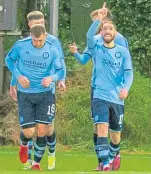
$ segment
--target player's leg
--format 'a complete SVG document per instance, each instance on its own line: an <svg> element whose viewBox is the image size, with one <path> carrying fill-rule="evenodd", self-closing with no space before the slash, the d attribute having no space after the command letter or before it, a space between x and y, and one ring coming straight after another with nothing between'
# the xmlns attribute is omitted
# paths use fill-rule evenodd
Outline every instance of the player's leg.
<svg viewBox="0 0 151 174"><path fill-rule="evenodd" d="M24 169L26 170L31 169L32 165L32 158L33 144L33 139L31 139L28 143L28 160L27 161L24 165Z"/></svg>
<svg viewBox="0 0 151 174"><path fill-rule="evenodd" d="M36 115L37 129L37 138L35 143L34 144L34 158L33 165L32 169L38 168L39 165L39 169L40 167L40 162L44 154L47 143L48 138L50 142L51 142L54 137L55 139L55 133L54 135L53 129L54 129L51 123L52 123L52 117L54 117L55 111L54 113L55 108L53 102L53 96L51 91L47 91L40 94L39 95L38 99L38 103L36 111L37 115ZM52 130L50 133L49 131L48 128L52 128ZM52 144L50 145L55 144L53 139L53 143ZM48 131L49 133L48 135ZM35 167L36 165L37 167Z"/></svg>
<svg viewBox="0 0 151 174"><path fill-rule="evenodd" d="M96 155L97 155L98 164L96 168L95 167L94 171L102 171L102 161L98 154L97 141L97 136L98 138L97 133L97 125L94 124L93 129L94 134L93 135L93 141Z"/></svg>
<svg viewBox="0 0 151 174"><path fill-rule="evenodd" d="M118 170L120 167L121 162L120 151L121 132L121 131L123 127L123 121L124 111L124 107L123 105L119 105L115 104L112 103L110 111L110 137L111 141L109 147L109 160L111 165L112 163L112 169L114 170Z"/></svg>
<svg viewBox="0 0 151 174"><path fill-rule="evenodd" d="M101 161L100 165L102 166L102 170L105 171L110 171L109 158L108 160L109 155L108 138L108 128L109 116L109 112L108 103L105 101L98 99L93 99L93 104L92 102L93 108L93 115L94 123L97 127L97 154L99 159L100 157Z"/></svg>
<svg viewBox="0 0 151 174"><path fill-rule="evenodd" d="M22 130L20 134L20 143L21 141L19 155L20 156L20 160L22 163L26 163L28 159L28 143L32 138L35 132L35 128L34 111L33 106L31 104L29 100L29 94L23 93L18 91L17 95L18 99L18 103L19 117L19 121L22 128Z"/></svg>
<svg viewBox="0 0 151 174"><path fill-rule="evenodd" d="M55 167L56 160L55 156L56 140L56 135L54 127L55 113L56 109L55 111L56 102L55 100L55 96L50 90L49 94L50 96L50 100L48 101L47 110L48 110L47 113L49 116L49 120L48 120L50 124L48 124L47 131L47 139L48 155L48 170L53 170Z"/></svg>
<svg viewBox="0 0 151 174"><path fill-rule="evenodd" d="M28 143L28 160L31 161L32 161L32 156L33 144L33 140L30 140Z"/></svg>
<svg viewBox="0 0 151 174"><path fill-rule="evenodd" d="M110 137L111 141L109 147L109 161L112 166L112 170L118 170L120 167L121 162L120 151L120 140L121 134L120 132L116 132L110 131Z"/></svg>
<svg viewBox="0 0 151 174"><path fill-rule="evenodd" d="M93 130L93 138L94 148L97 158L98 162L98 166L93 170L96 171L101 171L102 170L102 166L100 166L101 161L102 163L101 158L98 158L98 157L97 153L98 155L97 150L97 127L94 123ZM93 100L93 92L94 88L92 86L91 89L91 95L90 93L91 97L90 101L91 100L90 102L91 104L91 118L93 121L93 108L92 104Z"/></svg>
<svg viewBox="0 0 151 174"><path fill-rule="evenodd" d="M34 143L34 159L32 163L32 170L41 170L40 165L40 163L43 157L46 147L46 137L47 125L42 123L41 125L41 123L37 123L37 135L36 139Z"/></svg>
<svg viewBox="0 0 151 174"><path fill-rule="evenodd" d="M55 167L56 157L55 159L55 154L56 140L56 135L54 129L54 122L52 122L52 123L48 125L48 132L47 139L48 153L48 170L53 170Z"/></svg>
<svg viewBox="0 0 151 174"><path fill-rule="evenodd" d="M20 134L20 147L19 154L20 160L22 163L26 163L28 159L28 141L30 141L34 134L35 129L33 128L25 128L27 129L22 129L21 133Z"/></svg>

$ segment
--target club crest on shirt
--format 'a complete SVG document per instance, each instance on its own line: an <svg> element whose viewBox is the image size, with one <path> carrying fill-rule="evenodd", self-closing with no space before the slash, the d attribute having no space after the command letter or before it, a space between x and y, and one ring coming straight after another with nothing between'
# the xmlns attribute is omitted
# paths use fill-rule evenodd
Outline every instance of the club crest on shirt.
<svg viewBox="0 0 151 174"><path fill-rule="evenodd" d="M121 58L122 56L121 52L116 52L115 55L116 58Z"/></svg>
<svg viewBox="0 0 151 174"><path fill-rule="evenodd" d="M99 116L97 115L95 115L94 119L96 123L99 119Z"/></svg>
<svg viewBox="0 0 151 174"><path fill-rule="evenodd" d="M19 118L20 123L22 124L24 121L24 119L21 115Z"/></svg>
<svg viewBox="0 0 151 174"><path fill-rule="evenodd" d="M48 52L44 52L43 55L44 60L45 59L49 58L49 53Z"/></svg>

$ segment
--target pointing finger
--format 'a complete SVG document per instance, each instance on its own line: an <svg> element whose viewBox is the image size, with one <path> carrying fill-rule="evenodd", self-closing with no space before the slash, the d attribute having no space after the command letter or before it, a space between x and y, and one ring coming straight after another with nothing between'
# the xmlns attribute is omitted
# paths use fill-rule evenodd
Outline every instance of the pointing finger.
<svg viewBox="0 0 151 174"><path fill-rule="evenodd" d="M103 8L106 8L106 2L103 3Z"/></svg>

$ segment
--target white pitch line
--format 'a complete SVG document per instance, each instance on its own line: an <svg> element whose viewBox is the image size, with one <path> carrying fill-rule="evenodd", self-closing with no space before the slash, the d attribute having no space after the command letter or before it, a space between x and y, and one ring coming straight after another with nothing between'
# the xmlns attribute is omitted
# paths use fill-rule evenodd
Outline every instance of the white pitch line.
<svg viewBox="0 0 151 174"><path fill-rule="evenodd" d="M137 157L145 159L150 159L151 158L151 154L150 156L145 154L143 155L144 154L140 155L135 154L137 155L133 155L129 154L131 155L127 155L123 154L125 155L120 155L124 158L139 158ZM97 155L94 154L80 154L82 155L78 154L71 154L73 153L69 154L68 152L66 153L60 153L60 155L71 157L76 157L83 156L90 157L88 156L92 157ZM17 151L13 152L15 151L10 152L6 151L1 151L0 149L0 154L12 154L10 155L18 154L18 152Z"/></svg>
<svg viewBox="0 0 151 174"><path fill-rule="evenodd" d="M131 155L120 155L123 156L125 158L139 158L137 157L144 158L151 158L151 154L150 156L145 154L143 155L144 154L140 155L135 154L137 155L133 155L129 154ZM88 157L91 156L89 157L96 156L95 154L88 154L90 155L84 154L79 155L81 154L70 154L66 153L61 155L71 157L75 156L73 157L80 156L86 156ZM150 172L150 174L151 174L151 173Z"/></svg>

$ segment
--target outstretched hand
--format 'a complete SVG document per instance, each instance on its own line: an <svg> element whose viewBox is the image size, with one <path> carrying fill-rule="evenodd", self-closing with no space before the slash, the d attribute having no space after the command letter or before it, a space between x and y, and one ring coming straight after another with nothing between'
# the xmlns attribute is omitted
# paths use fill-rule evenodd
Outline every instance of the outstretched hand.
<svg viewBox="0 0 151 174"><path fill-rule="evenodd" d="M77 52L77 46L75 42L71 44L69 44L69 49L72 54L73 54Z"/></svg>

